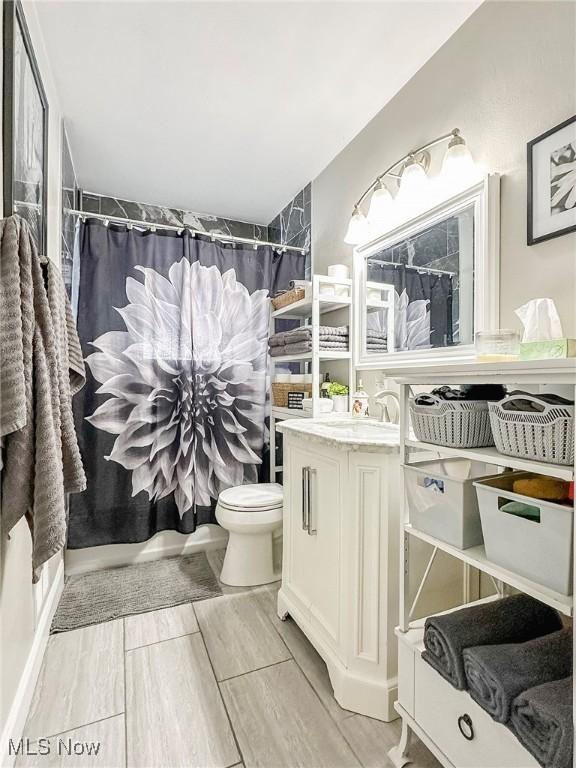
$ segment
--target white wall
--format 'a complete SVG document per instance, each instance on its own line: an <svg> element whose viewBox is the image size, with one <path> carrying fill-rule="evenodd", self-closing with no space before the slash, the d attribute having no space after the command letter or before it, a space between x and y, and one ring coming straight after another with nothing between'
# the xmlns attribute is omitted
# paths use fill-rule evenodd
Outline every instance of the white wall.
<svg viewBox="0 0 576 768"><path fill-rule="evenodd" d="M38 636L47 634L46 617L41 610L47 606L51 587L56 588L62 579L62 555L57 555L47 564L41 585L33 586L31 580L31 539L26 520L21 520L13 530L8 541L2 531L0 558L0 732L2 740L6 737L19 737L18 729L22 726L13 703L24 702L34 668L32 656L47 638ZM47 256L60 265L61 218L60 214L61 142L61 112L33 3L25 1L23 5L49 105L48 196L48 231ZM1 754L3 766L6 754Z"/></svg>
<svg viewBox="0 0 576 768"><path fill-rule="evenodd" d="M353 204L377 174L408 151L456 127L460 127L477 161L489 171L503 174L501 212L501 282L500 293L501 327L521 327L512 310L531 298L545 296L555 299L567 334L576 338L576 234L571 234L530 248L526 244L526 142L576 113L576 6L575 2L485 2L312 183L312 242L315 271L324 273L328 263L351 262L352 248L342 242Z"/></svg>

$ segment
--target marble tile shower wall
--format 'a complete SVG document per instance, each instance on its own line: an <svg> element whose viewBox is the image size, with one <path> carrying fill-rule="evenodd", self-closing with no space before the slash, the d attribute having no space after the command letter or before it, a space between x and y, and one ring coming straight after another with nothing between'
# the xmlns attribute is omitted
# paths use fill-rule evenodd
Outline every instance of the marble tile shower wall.
<svg viewBox="0 0 576 768"><path fill-rule="evenodd" d="M61 263L64 282L69 291L72 280L72 266L75 230L75 216L69 213L70 209L76 208L76 202L78 186L67 136L63 130L62 143L62 220L61 243Z"/></svg>
<svg viewBox="0 0 576 768"><path fill-rule="evenodd" d="M311 236L311 185L310 183L300 191L268 225L268 235L270 241L300 247L310 248Z"/></svg>
<svg viewBox="0 0 576 768"><path fill-rule="evenodd" d="M194 229L208 233L229 235L265 241L268 240L268 229L267 225L261 225L205 214L200 214L190 211L124 200L118 198L83 192L81 201L82 209L88 213L95 213L148 222L178 226L188 226Z"/></svg>

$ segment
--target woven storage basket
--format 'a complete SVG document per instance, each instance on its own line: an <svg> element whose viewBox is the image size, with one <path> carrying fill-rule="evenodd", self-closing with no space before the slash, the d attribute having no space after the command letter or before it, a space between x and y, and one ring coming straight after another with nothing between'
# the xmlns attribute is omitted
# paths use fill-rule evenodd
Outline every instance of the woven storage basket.
<svg viewBox="0 0 576 768"><path fill-rule="evenodd" d="M552 405L533 395L522 394L510 396L498 402L489 404L490 419L496 447L499 452L508 455L557 464L570 465L574 464L574 406ZM543 408L541 412L510 410L506 407L517 400L528 400L537 404Z"/></svg>
<svg viewBox="0 0 576 768"><path fill-rule="evenodd" d="M419 405L411 398L410 405L411 418L414 432L418 440L443 446L468 448L492 446L494 442L490 425L490 421L487 401L451 401L443 400L433 395L427 396L436 402L430 405Z"/></svg>
<svg viewBox="0 0 576 768"><path fill-rule="evenodd" d="M288 394L291 392L303 392L308 395L311 395L312 391L312 384L302 384L296 383L292 384L288 383L272 383L272 393L273 405L277 407L288 407Z"/></svg>
<svg viewBox="0 0 576 768"><path fill-rule="evenodd" d="M282 294L272 299L272 304L275 310L279 309L283 307L305 298L305 289L293 289Z"/></svg>

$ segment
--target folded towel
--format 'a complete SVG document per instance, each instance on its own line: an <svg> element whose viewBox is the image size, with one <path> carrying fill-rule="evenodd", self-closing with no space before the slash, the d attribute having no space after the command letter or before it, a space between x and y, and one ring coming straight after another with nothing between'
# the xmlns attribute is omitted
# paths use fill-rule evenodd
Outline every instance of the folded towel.
<svg viewBox="0 0 576 768"><path fill-rule="evenodd" d="M387 340L387 331L382 331L367 329L366 332L366 336L368 340L374 339L378 339Z"/></svg>
<svg viewBox="0 0 576 768"><path fill-rule="evenodd" d="M473 699L498 722L507 723L510 718L512 703L517 696L524 691L542 684L569 676L572 672L572 631L569 627L526 642L483 646L467 648L463 652L464 665L469 692Z"/></svg>
<svg viewBox="0 0 576 768"><path fill-rule="evenodd" d="M312 350L312 341L302 341L302 342L290 344L283 346L277 346L269 348L269 352L272 357L306 354ZM341 341L325 341L321 340L319 346L320 350L333 351L348 351L348 344L345 340Z"/></svg>
<svg viewBox="0 0 576 768"><path fill-rule="evenodd" d="M463 649L474 646L527 641L562 629L562 623L558 612L526 595L518 594L495 601L466 607L462 609L441 615L429 617L426 621L424 638L425 650L421 657L428 663L456 688L464 690L467 684L462 655Z"/></svg>
<svg viewBox="0 0 576 768"><path fill-rule="evenodd" d="M304 326L282 333L283 341L285 345L311 340L312 336L312 326ZM348 326L333 327L327 326L319 326L318 331L319 339L334 339L338 340L342 337L348 340L349 331Z"/></svg>
<svg viewBox="0 0 576 768"><path fill-rule="evenodd" d="M284 346L286 342L285 341L285 332L279 332L269 337L268 343L270 348L277 346Z"/></svg>
<svg viewBox="0 0 576 768"><path fill-rule="evenodd" d="M518 696L513 703L510 725L522 745L546 768L571 768L573 751L573 731L572 712L573 678L569 677L564 679L546 683L526 691Z"/></svg>

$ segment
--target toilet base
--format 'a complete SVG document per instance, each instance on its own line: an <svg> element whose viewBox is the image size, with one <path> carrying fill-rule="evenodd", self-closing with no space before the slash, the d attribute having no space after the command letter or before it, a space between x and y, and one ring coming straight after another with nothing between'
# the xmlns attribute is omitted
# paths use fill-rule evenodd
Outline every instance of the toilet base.
<svg viewBox="0 0 576 768"><path fill-rule="evenodd" d="M256 533L237 533L230 531L229 538L223 565L220 580L225 585L242 587L263 585L281 580L281 574L274 571L273 556L273 541L272 532Z"/></svg>

